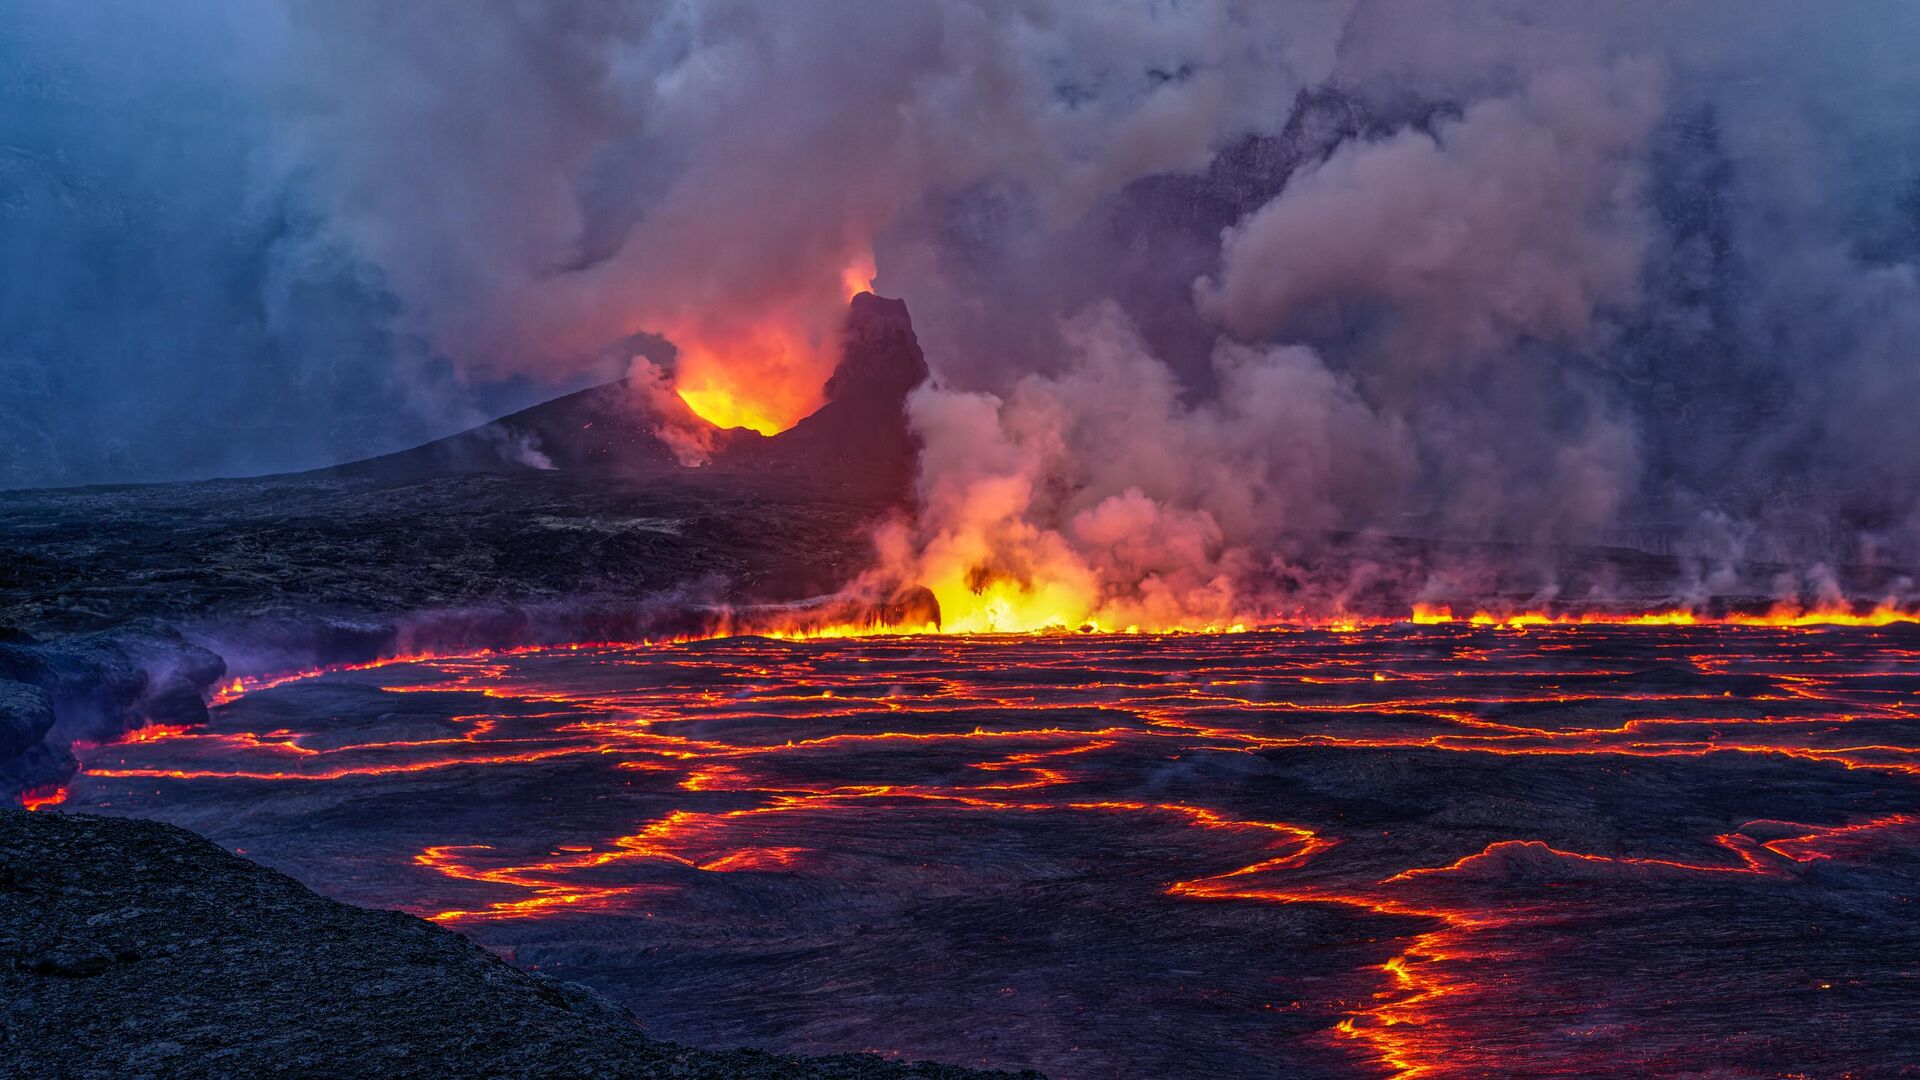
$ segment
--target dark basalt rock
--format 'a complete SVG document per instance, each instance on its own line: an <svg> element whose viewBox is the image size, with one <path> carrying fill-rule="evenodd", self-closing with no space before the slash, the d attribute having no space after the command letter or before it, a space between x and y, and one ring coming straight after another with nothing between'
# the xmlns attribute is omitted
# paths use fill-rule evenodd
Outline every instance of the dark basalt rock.
<svg viewBox="0 0 1920 1080"><path fill-rule="evenodd" d="M824 388L828 402L845 404L854 402L889 403L898 402L927 378L928 370L904 301L864 292L852 298L843 340L843 358Z"/></svg>
<svg viewBox="0 0 1920 1080"><path fill-rule="evenodd" d="M867 485L905 497L912 485L919 447L906 422L905 397L928 377L928 369L904 302L863 292L853 298L844 332L842 360L825 386L826 404L790 429L764 440L735 442L715 462L725 467L790 470L839 479L844 484Z"/></svg>
<svg viewBox="0 0 1920 1080"><path fill-rule="evenodd" d="M923 625L940 626L942 621L941 609L936 595L924 586L915 585L898 590L879 606L877 621L885 625L915 627Z"/></svg>
<svg viewBox="0 0 1920 1080"><path fill-rule="evenodd" d="M0 794L13 795L27 789L63 782L71 775L75 764L67 745L76 740L105 740L150 723L195 724L207 720L206 695L227 668L221 657L168 627L137 620L116 629L43 642L21 634L0 643Z"/></svg>
<svg viewBox="0 0 1920 1080"><path fill-rule="evenodd" d="M253 864L181 829L146 821L0 810L0 1074L26 1077L378 1076L388 1078L517 1077L725 1078L729 1080L951 1080L1011 1076L929 1064L898 1064L868 1054L799 1059L753 1051L697 1051L650 1039L625 1011L582 987L522 971L453 933L402 913L354 908L322 898L286 876Z"/></svg>
<svg viewBox="0 0 1920 1080"><path fill-rule="evenodd" d="M148 723L191 724L206 720L205 694L227 669L220 655L189 641L176 630L150 622L137 621L115 629L48 642L0 643L0 680L37 690L41 701L55 718L38 732L42 738L53 731L68 740L106 738ZM5 683L0 683L0 717L6 716ZM14 694L19 709L31 709L23 695ZM5 721L0 719L0 747L6 746Z"/></svg>
<svg viewBox="0 0 1920 1080"><path fill-rule="evenodd" d="M42 738L12 758L0 758L0 796L15 797L24 792L57 786L72 777L77 768L77 760L67 746Z"/></svg>
<svg viewBox="0 0 1920 1080"><path fill-rule="evenodd" d="M53 701L41 688L12 680L0 680L0 758L14 757L41 740L51 729L54 723Z"/></svg>
<svg viewBox="0 0 1920 1080"><path fill-rule="evenodd" d="M317 471L317 475L395 480L475 473L520 474L547 471L590 471L639 474L673 470L680 467L670 447L654 433L660 419L648 413L624 380L579 391L529 408L469 430L412 449Z"/></svg>
<svg viewBox="0 0 1920 1080"><path fill-rule="evenodd" d="M41 687L52 701L58 723L49 736L31 745L32 763L0 747L0 798L64 779L65 739L105 740L143 723L197 723L205 717L200 700L228 665L237 676L372 659L408 648L504 645L574 633L589 641L647 630L654 612L635 605L696 607L749 602L787 602L832 592L857 575L871 555L867 526L898 507L891 494L847 489L807 475L748 470L683 469L648 477L586 470L400 478L280 477L144 487L0 493L0 565L20 556L67 567L58 579L0 586L0 648L0 679Z"/></svg>

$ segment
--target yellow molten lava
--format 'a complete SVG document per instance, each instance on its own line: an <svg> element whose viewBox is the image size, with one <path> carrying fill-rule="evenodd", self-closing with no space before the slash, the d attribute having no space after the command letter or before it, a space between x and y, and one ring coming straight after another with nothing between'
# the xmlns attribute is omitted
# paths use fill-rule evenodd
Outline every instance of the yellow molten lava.
<svg viewBox="0 0 1920 1080"><path fill-rule="evenodd" d="M914 633L977 634L1040 634L1070 632L1149 634L1238 633L1253 629L1315 629L1344 634L1397 623L1434 626L1450 624L1518 631L1538 627L1609 626L1722 626L1767 628L1870 627L1920 623L1920 612L1885 602L1863 613L1837 603L1808 608L1782 604L1762 613L1707 614L1684 608L1550 612L1539 610L1496 612L1481 610L1458 616L1447 606L1416 604L1407 616L1294 613L1259 619L1136 618L1128 610L1102 608L1081 591L1058 582L1025 584L997 579L974 589L960 579L929 582L944 615L942 626L833 628L832 636Z"/></svg>
<svg viewBox="0 0 1920 1080"><path fill-rule="evenodd" d="M720 428L749 428L763 435L771 436L791 426L798 419L786 420L784 411L777 414L767 411L764 403L740 399L730 389L710 383L698 388L682 385L675 390L681 400L699 417Z"/></svg>
<svg viewBox="0 0 1920 1080"><path fill-rule="evenodd" d="M1085 598L1074 590L1056 583L1048 583L1029 588L1007 580L994 581L975 591L956 580L935 583L931 587L940 603L944 630L953 633L1026 633L1050 630L1073 630L1085 625L1089 608Z"/></svg>
<svg viewBox="0 0 1920 1080"><path fill-rule="evenodd" d="M1672 608L1643 611L1596 611L1573 613L1551 613L1535 610L1501 613L1480 610L1461 617L1444 605L1415 604L1410 621L1424 626L1457 623L1518 630L1534 626L1605 625L1674 626L1713 625L1780 628L1835 626L1875 627L1920 622L1920 612L1906 610L1889 601L1861 613L1845 605L1830 603L1810 608L1782 603L1761 614L1733 613L1717 616L1705 615L1686 608Z"/></svg>
<svg viewBox="0 0 1920 1080"><path fill-rule="evenodd" d="M769 437L789 428L822 404L825 381L835 365L841 313L832 298L843 303L870 289L877 268L871 251L853 255L839 272L837 293L823 281L811 294L761 312L758 321L732 323L720 332L709 326L664 328L679 348L675 392L694 414L720 428L748 428Z"/></svg>
<svg viewBox="0 0 1920 1080"><path fill-rule="evenodd" d="M948 573L925 583L939 602L942 619L940 631L949 634L1038 634L1067 632L1149 634L1192 633L1240 633L1251 625L1244 619L1188 612L1172 617L1130 603L1100 601L1086 583L1070 576L1026 582L1001 577L984 582L970 582L962 575Z"/></svg>

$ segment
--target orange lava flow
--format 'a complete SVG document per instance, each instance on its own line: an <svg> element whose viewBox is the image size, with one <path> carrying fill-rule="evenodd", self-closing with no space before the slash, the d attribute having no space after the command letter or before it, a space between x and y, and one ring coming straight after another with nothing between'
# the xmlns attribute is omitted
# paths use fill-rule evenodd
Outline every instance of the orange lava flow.
<svg viewBox="0 0 1920 1080"><path fill-rule="evenodd" d="M691 411L718 428L746 428L764 435L773 435L788 428L821 404L809 359L814 353L776 328L743 336L727 342L723 352L706 347L690 347L682 352L682 373L675 391ZM741 378L741 366L728 360L749 355L762 374L750 381Z"/></svg>
<svg viewBox="0 0 1920 1080"><path fill-rule="evenodd" d="M1920 623L1920 612L1885 602L1863 613L1839 606L1808 608L1783 604L1761 614L1708 615L1682 608L1629 612L1550 613L1536 608L1496 614L1483 610L1457 618L1447 606L1416 604L1406 616L1387 617L1346 614L1283 617L1256 624L1145 627L1051 626L1030 633L1041 636L1103 634L1141 636L1242 634L1254 630L1320 630L1338 633L1354 633L1396 625L1429 626L1463 625L1480 628L1521 631L1539 627L1727 626L1813 629L1830 626L1876 627ZM817 622L802 616L761 615L750 619L722 620L707 634L630 640L528 645L442 652L403 652L360 663L342 663L269 674L233 678L217 686L209 697L209 706L226 705L247 694L332 673L372 670L393 665L486 657L512 657L563 649L569 651L647 647L752 635L792 641L912 636L1010 636L1000 631L947 630L935 625ZM181 733L177 726L159 725L144 729L157 739Z"/></svg>
<svg viewBox="0 0 1920 1080"><path fill-rule="evenodd" d="M549 846L516 831L412 834L407 848L428 919L463 926L641 912L657 897L755 880L710 875L824 875L840 855L818 837L883 831L886 815L967 815L1043 825L1120 822L1169 865L1151 888L1184 904L1315 905L1407 925L1330 997L1327 1042L1395 1077L1500 1075L1502 1062L1460 1018L1514 990L1499 973L1516 962L1514 935L1546 926L1597 885L1708 881L1789 888L1814 864L1920 842L1920 814L1887 812L1831 824L1728 817L1666 849L1622 845L1606 853L1528 822L1472 821L1470 842L1399 850L1339 816L1274 804L1236 808L1211 787L1117 786L1114 775L1143 761L1158 769L1197 759L1223 771L1264 754L1304 759L1325 751L1377 751L1417 768L1520 759L1581 759L1604 778L1704 758L1907 784L1920 773L1920 641L1892 607L1859 614L1782 609L1764 616L1467 616L1429 608L1374 638L1345 623L1221 636L876 637L853 641L764 639L504 650L336 667L327 678L381 693L468 695L431 732L377 735L244 729L247 695L321 674L235 680L215 701L223 708L207 731L154 728L88 752L81 791L132 792L112 780L338 784L347 797L372 791L376 778L485 768L516 779L535 767L577 769L625 797L612 824ZM1617 647L1587 658L1578 652L1599 634Z"/></svg>
<svg viewBox="0 0 1920 1080"><path fill-rule="evenodd" d="M35 811L61 804L69 797L68 787L57 785L47 785L28 789L21 795L21 803L24 810Z"/></svg>
<svg viewBox="0 0 1920 1080"><path fill-rule="evenodd" d="M1715 839L1739 859L1736 864L1696 864L1660 859L1603 856L1557 850L1537 841L1502 841L1443 866L1410 869L1381 880L1375 888L1348 893L1314 890L1192 893L1211 897L1343 905L1379 914L1424 917L1440 921L1440 928L1416 935L1407 948L1380 966L1388 981L1371 1004L1338 1023L1338 1034L1362 1044L1396 1079L1440 1075L1484 1075L1494 1064L1470 1034L1448 1024L1449 1009L1456 999L1486 993L1488 988L1460 970L1470 961L1499 961L1500 956L1477 941L1491 931L1553 916L1521 905L1504 912L1397 893L1426 881L1473 873L1478 867L1507 856L1562 864L1574 874L1692 874L1791 877L1802 864L1826 857L1836 844L1911 843L1920 838L1920 815L1895 814L1835 827L1756 821L1741 827L1784 826L1798 833L1790 837L1762 843L1738 831Z"/></svg>
<svg viewBox="0 0 1920 1080"><path fill-rule="evenodd" d="M1685 608L1669 608L1638 612L1614 611L1550 612L1533 608L1506 612L1479 610L1457 617L1449 606L1416 604L1407 621L1420 625L1441 625L1455 623L1512 629L1540 626L1592 625L1601 626L1681 626L1714 625L1783 628L1838 626L1873 627L1920 622L1920 611L1910 610L1888 600L1864 611L1838 604L1807 606L1782 602L1765 612L1710 615ZM1371 620L1360 625L1378 625Z"/></svg>

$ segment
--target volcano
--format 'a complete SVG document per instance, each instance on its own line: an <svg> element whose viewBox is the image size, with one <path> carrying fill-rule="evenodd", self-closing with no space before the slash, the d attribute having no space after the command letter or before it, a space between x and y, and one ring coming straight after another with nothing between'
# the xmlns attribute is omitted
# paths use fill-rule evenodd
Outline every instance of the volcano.
<svg viewBox="0 0 1920 1080"><path fill-rule="evenodd" d="M1902 1074L1915 1041L1910 971L1920 751L1913 734L1915 618L1823 611L1735 621L1737 594L1673 612L1674 560L1623 548L1553 553L1562 588L1631 604L1626 618L1585 621L1576 607L1499 619L1417 589L1452 576L1464 604L1540 595L1525 547L1401 537L1324 537L1315 571L1388 566L1341 621L1235 633L889 636L790 641L803 616L854 635L874 524L910 506L917 452L905 405L928 371L902 302L855 296L823 407L779 435L716 427L633 381L593 388L402 453L303 474L189 484L0 494L0 791L75 825L0 811L0 888L30 897L0 966L51 1046L97 1017L152 1019L83 1063L124 1072L119 1048L298 1045L317 1062L345 1047L411 1044L423 1075L483 1071L498 1052L463 1040L470 1015L545 1038L502 1041L523 1054L565 1054L586 1039L620 1061L669 1057L666 1075L757 1076L679 1045L756 1047L769 1076L963 1076L842 1055L870 1050L1083 1080L1112 1077L1511 1075L1549 1061L1569 1075ZM924 588L881 601L888 627L940 622L938 599ZM360 986L462 1005L445 1011L364 1007ZM300 998L316 941L342 997ZM201 833L258 866L123 817L150 817ZM257 1016L325 1016L266 1039ZM1774 568L1751 565L1725 589L1755 588ZM333 900L412 913L371 918Z"/></svg>
<svg viewBox="0 0 1920 1080"><path fill-rule="evenodd" d="M917 445L907 426L904 399L928 374L905 303L862 292L846 309L842 354L819 409L776 436L707 425L670 394L647 395L627 380L580 391L413 449L307 473L138 487L8 492L0 497L0 787L9 795L59 784L72 772L71 741L103 739L146 724L199 724L215 679L254 668L363 661L391 654L422 633L493 642L643 636L669 624L681 634L712 625L705 616L679 622L687 610L742 604L786 604L831 593L852 579L868 556L869 524L908 501ZM711 448L702 464L687 465L660 432L676 427ZM422 631L421 612L445 614L441 629Z"/></svg>
<svg viewBox="0 0 1920 1080"><path fill-rule="evenodd" d="M629 378L586 389L411 449L322 470L326 474L393 481L447 475L551 471L647 476L683 474L696 469L715 474L799 475L866 496L904 499L913 479L916 443L905 422L905 396L927 378L928 370L905 303L864 291L850 300L843 331L841 359L825 386L825 404L789 429L768 437L748 428L722 428L699 417L671 394L650 394ZM663 431L684 432L709 451L699 465L690 465Z"/></svg>

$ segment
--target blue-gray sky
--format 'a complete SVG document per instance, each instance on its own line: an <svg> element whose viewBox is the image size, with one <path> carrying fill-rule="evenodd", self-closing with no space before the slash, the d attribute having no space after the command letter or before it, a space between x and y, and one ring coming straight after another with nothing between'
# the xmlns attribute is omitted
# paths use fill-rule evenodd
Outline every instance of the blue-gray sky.
<svg viewBox="0 0 1920 1080"><path fill-rule="evenodd" d="M6 5L0 12L0 486L190 478L316 466L405 446L551 394L536 371L468 380L398 318L406 304L387 287L380 267L339 239L296 171L280 171L282 116L274 101L286 52L286 21L272 4L87 0Z"/></svg>

